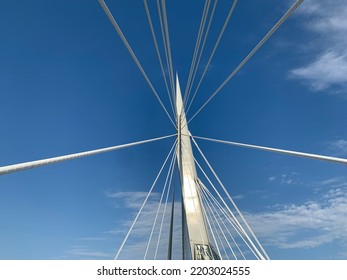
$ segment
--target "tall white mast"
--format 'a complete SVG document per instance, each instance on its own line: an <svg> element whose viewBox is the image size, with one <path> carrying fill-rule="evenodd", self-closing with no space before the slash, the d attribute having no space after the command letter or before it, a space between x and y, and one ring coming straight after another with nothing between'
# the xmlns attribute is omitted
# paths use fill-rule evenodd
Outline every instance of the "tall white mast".
<svg viewBox="0 0 347 280"><path fill-rule="evenodd" d="M181 180L182 194L184 209L184 214L185 223L187 227L191 256L192 259L214 259L219 258L212 248L209 241L207 229L203 213L203 208L201 200L198 181L192 149L190 137L190 133L188 129L186 117L178 77L176 74L176 109L177 117L178 139L177 152L178 164Z"/></svg>

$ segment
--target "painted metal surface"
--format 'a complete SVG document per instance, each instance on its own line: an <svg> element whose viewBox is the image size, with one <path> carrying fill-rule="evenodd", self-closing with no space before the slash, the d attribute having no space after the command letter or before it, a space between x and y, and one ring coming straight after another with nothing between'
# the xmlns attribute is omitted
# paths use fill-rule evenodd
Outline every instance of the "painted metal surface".
<svg viewBox="0 0 347 280"><path fill-rule="evenodd" d="M210 244L206 225L203 213L202 205L199 190L198 180L192 149L191 141L186 118L178 77L176 75L176 108L177 116L178 138L177 154L178 158L178 163L181 179L182 193L185 212L186 222L191 253L193 259L203 259L211 259L211 254L202 254L200 249L198 255L196 252L199 247L208 248L203 251L212 251Z"/></svg>

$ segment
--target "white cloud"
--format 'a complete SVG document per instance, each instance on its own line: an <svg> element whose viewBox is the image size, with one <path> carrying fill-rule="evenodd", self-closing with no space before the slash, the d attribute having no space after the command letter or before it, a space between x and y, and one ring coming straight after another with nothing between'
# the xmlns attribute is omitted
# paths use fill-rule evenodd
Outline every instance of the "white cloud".
<svg viewBox="0 0 347 280"><path fill-rule="evenodd" d="M78 257L81 258L79 257L96 258L100 258L109 259L112 257L111 255L100 251L96 251L83 246L75 246L75 247L68 251L67 252L69 255Z"/></svg>
<svg viewBox="0 0 347 280"><path fill-rule="evenodd" d="M278 204L268 208L269 210L258 213L245 213L245 217L254 231L265 247L272 246L282 249L292 249L315 248L327 243L338 242L347 245L347 177L334 177L314 184L321 189L325 189L324 193L318 199L310 200L300 204ZM144 251L146 247L156 210L155 202L146 207L129 240L126 244L125 253L121 255L121 259L136 259L143 258ZM117 222L117 228L111 233L116 235L120 240L124 237L128 229L137 210L132 208L125 208L129 215L123 220ZM272 180L279 183L288 184L293 184L295 180L298 181L296 172L275 176ZM174 235L176 244L179 244L175 248L177 257L179 255L180 247L180 225L177 223L176 231ZM122 198L128 199L131 193L109 196L118 199ZM167 236L168 232L168 224L164 224L162 236ZM149 257L154 255L154 244L149 251ZM153 240L158 238L158 228L154 231ZM176 203L176 213L180 213L180 204ZM159 258L165 258L165 250L160 252ZM161 244L165 249L167 245L166 237ZM179 217L175 222L180 223ZM139 198L144 195L138 194ZM170 203L167 208L171 208Z"/></svg>
<svg viewBox="0 0 347 280"><path fill-rule="evenodd" d="M118 207L120 203L126 204L123 206L127 208L132 208L139 209L144 201L148 193L146 192L116 192L114 193L106 193L107 197L116 199L116 203L115 206ZM160 195L159 193L152 192L152 193L150 197L153 201L153 199L157 199Z"/></svg>
<svg viewBox="0 0 347 280"><path fill-rule="evenodd" d="M159 193L152 193L141 213L122 252L119 257L119 259L142 259L144 255L150 235L157 211L161 194ZM124 213L123 219L116 222L116 227L112 230L105 232L107 234L111 234L117 237L120 246L121 242L126 235L131 225L147 194L144 192L116 192L114 193L106 193L107 197L115 199L116 205L122 205ZM170 216L172 203L168 201L166 208L164 223L162 229L160 242L160 246L158 252L157 259L165 259L168 241ZM159 235L162 218L164 211L164 202L162 202L160 208L155 228L154 229L151 244L148 253L147 258L153 258L157 242ZM174 226L174 244L177 244L174 248L174 254L179 256L180 242L180 216L181 204L178 202L175 203L175 220L176 226Z"/></svg>
<svg viewBox="0 0 347 280"><path fill-rule="evenodd" d="M104 240L107 238L103 237L82 237L84 238L80 238L80 240L87 241L97 241Z"/></svg>
<svg viewBox="0 0 347 280"><path fill-rule="evenodd" d="M343 177L333 177L335 178L328 179L321 182L320 183L321 186L327 188L325 187L336 188L340 188L347 187L347 179Z"/></svg>
<svg viewBox="0 0 347 280"><path fill-rule="evenodd" d="M332 2L326 1L316 1L306 0L298 11L304 20L304 27L311 32L316 35L313 41L306 43L311 47L305 50L316 56L311 61L297 68L290 71L290 77L299 79L308 84L311 89L315 91L322 91L337 86L341 89L346 89L347 83L347 20L346 16L347 12L347 0L337 0Z"/></svg>
<svg viewBox="0 0 347 280"><path fill-rule="evenodd" d="M307 23L307 28L317 31L322 32L326 32L340 30L342 31L347 30L347 21L345 16L347 9L347 1L345 0L326 1L320 0L305 0L298 12L304 15L312 16ZM340 38L343 39L347 38Z"/></svg>
<svg viewBox="0 0 347 280"><path fill-rule="evenodd" d="M341 85L347 83L347 54L340 54L333 50L331 50L318 55L314 61L307 65L293 70L291 72L291 76L295 78L301 79L307 82L312 90L317 91L324 90L334 85Z"/></svg>
<svg viewBox="0 0 347 280"><path fill-rule="evenodd" d="M268 179L269 182L274 183L281 185L291 185L300 184L301 182L299 178L298 177L298 173L294 172L292 172L288 174L284 174L276 176L270 176Z"/></svg>
<svg viewBox="0 0 347 280"><path fill-rule="evenodd" d="M235 200L240 200L245 198L245 195L241 194L237 195L234 195L233 198Z"/></svg>
<svg viewBox="0 0 347 280"><path fill-rule="evenodd" d="M330 150L332 150L335 154L335 155L339 156L343 156L347 155L347 140L341 139L337 140L335 140L330 142L329 145Z"/></svg>
<svg viewBox="0 0 347 280"><path fill-rule="evenodd" d="M264 240L269 245L284 249L295 248L312 248L335 241L347 243L347 187L346 178L338 177L320 183L325 187L334 187L328 191L318 200L309 200L302 204L294 204L277 206L277 210L255 214L248 214L247 218L250 224L259 237Z"/></svg>

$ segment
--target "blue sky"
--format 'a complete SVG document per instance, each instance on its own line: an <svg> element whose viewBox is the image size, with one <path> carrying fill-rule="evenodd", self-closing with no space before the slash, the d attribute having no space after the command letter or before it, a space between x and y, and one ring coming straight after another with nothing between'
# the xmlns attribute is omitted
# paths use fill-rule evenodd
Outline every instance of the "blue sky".
<svg viewBox="0 0 347 280"><path fill-rule="evenodd" d="M175 131L97 1L38 1L2 1L0 11L0 166L110 146L171 134ZM346 0L333 2L307 0L190 124L190 131L195 135L347 158L347 77ZM173 139L8 175L0 177L0 259L108 259L114 256L129 225L173 143ZM198 141L201 147L247 219L272 259L347 259L347 179L346 166ZM293 1L255 1L245 0L238 3L188 117L198 109L293 3ZM167 107L169 103L142 1L112 1L106 2ZM168 17L174 69L178 72L182 89L186 83L204 2L200 1L167 1ZM231 5L232 1L219 1L201 64L201 73ZM155 5L149 0L151 12L155 13ZM132 246L127 251L139 252L139 248Z"/></svg>

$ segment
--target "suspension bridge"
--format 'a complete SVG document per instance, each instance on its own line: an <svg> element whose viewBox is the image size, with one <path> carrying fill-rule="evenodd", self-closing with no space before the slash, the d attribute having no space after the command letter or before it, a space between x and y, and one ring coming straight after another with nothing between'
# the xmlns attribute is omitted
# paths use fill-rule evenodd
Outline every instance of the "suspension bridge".
<svg viewBox="0 0 347 280"><path fill-rule="evenodd" d="M265 260L270 258L265 249L254 233L251 227L231 196L197 142L201 140L228 145L325 161L341 164L347 164L347 159L270 147L199 136L189 131L189 124L211 101L257 52L299 6L304 0L297 0L238 65L210 95L198 110L193 113L191 117L187 117L207 71L237 5L237 0L231 2L229 11L202 73L199 78L198 70L218 2L217 0L206 0L202 14L191 65L185 89L181 91L179 76L174 67L170 39L167 10L165 0L156 0L156 12L159 19L159 27L154 25L152 18L153 12L146 0L143 1L144 7L158 60L161 69L170 106L165 106L162 100L163 96L155 88L115 18L104 0L99 0L100 5L131 56L174 130L172 134L115 146L0 167L0 176L65 161L137 146L170 138L174 142L168 154L115 255L115 259L121 258L122 253L126 246L141 215L148 204L160 177L167 166L167 173L153 221L148 221L151 225L146 248L143 254L145 259L157 259L159 255L158 251L161 243L165 238L165 259L171 259L175 246L173 240L176 226L180 225L181 247L181 259L206 260L233 259L254 259ZM179 193L173 186L173 178L175 171L179 173L180 183ZM175 221L175 212L179 204L181 221ZM194 156L196 151L208 169L207 171ZM158 40L160 36L163 43L163 51L159 47ZM164 231L164 221L167 216L168 220ZM159 37L156 30L160 30ZM179 195L181 200L176 201Z"/></svg>

